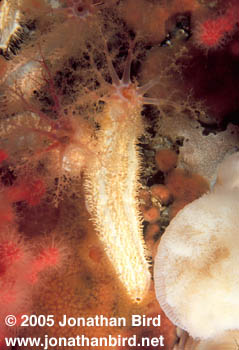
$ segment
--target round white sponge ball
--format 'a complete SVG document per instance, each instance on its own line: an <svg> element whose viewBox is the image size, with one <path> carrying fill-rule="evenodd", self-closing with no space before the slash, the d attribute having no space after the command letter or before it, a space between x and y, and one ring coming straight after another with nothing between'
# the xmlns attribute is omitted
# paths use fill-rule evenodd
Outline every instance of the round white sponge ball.
<svg viewBox="0 0 239 350"><path fill-rule="evenodd" d="M213 192L207 194L188 205L173 219L161 239L155 261L154 274L156 294L161 307L172 322L187 331L193 338L207 339L220 334L226 330L239 329L239 190L230 191L227 187L217 186Z"/></svg>

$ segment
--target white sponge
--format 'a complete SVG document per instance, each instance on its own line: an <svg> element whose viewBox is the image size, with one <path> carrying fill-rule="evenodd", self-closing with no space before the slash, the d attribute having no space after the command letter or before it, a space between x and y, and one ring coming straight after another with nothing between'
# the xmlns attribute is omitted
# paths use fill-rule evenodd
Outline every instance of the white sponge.
<svg viewBox="0 0 239 350"><path fill-rule="evenodd" d="M216 186L221 185L226 187L230 189L237 188L239 189L239 152L236 152L231 155L227 156L221 164L218 169L217 175Z"/></svg>
<svg viewBox="0 0 239 350"><path fill-rule="evenodd" d="M187 331L193 338L207 339L219 335L226 330L239 329L239 193L235 171L239 170L239 156L237 153L231 160L227 159L225 164L222 164L219 170L220 186L218 181L213 191L196 200L182 209L171 222L161 239L155 261L154 274L156 293L159 303L166 314L173 323ZM229 185L230 170L234 185ZM238 164L234 167L234 159Z"/></svg>

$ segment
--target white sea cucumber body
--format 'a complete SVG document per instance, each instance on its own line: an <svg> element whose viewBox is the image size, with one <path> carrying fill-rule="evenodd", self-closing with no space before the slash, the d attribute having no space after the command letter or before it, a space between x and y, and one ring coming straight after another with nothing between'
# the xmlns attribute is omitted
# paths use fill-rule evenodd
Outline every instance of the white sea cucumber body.
<svg viewBox="0 0 239 350"><path fill-rule="evenodd" d="M128 295L135 300L142 300L148 288L150 280L150 274L148 268L148 263L145 257L145 250L142 232L141 218L138 210L137 199L138 178L140 163L137 145L138 137L142 134L143 128L140 112L137 108L128 108L129 104L121 99L116 98L108 107L101 124L101 129L98 135L100 142L99 158L88 168L86 185L87 199L87 203L92 213L99 236L105 247L106 253L113 265L121 281L126 288Z"/></svg>

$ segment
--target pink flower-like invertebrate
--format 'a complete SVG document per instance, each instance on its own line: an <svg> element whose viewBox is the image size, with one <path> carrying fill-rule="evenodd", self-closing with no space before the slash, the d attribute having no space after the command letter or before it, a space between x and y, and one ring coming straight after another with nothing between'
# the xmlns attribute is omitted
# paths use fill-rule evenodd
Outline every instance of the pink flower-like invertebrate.
<svg viewBox="0 0 239 350"><path fill-rule="evenodd" d="M62 245L54 240L49 244L44 243L41 250L40 250L38 255L35 257L32 263L28 276L28 281L33 285L37 283L42 273L50 269L58 269L62 266L66 259L67 255L67 251L64 245Z"/></svg>
<svg viewBox="0 0 239 350"><path fill-rule="evenodd" d="M203 21L199 22L194 31L195 39L196 43L201 47L207 50L211 49L215 49L221 46L226 39L226 37L234 31L236 24L239 20L238 13L239 15L238 9L238 5L234 5L227 10L224 14L215 18L210 18Z"/></svg>

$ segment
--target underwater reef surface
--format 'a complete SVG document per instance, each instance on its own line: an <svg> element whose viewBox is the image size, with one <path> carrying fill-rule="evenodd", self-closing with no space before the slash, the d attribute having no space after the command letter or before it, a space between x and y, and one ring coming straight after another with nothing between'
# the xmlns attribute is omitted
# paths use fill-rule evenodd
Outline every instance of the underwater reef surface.
<svg viewBox="0 0 239 350"><path fill-rule="evenodd" d="M182 0L3 0L0 5L0 281L0 337L1 349L30 349L30 345L17 343L7 346L5 337L39 337L49 349L88 349L97 348L97 344L74 344L76 337L82 335L89 338L115 337L119 340L113 349L136 349L140 345L142 349L183 347L176 328L163 312L155 296L153 271L154 260L161 237L171 221L183 208L209 191L215 182L217 169L225 156L238 150L238 68L239 52L238 35L239 7L236 1ZM81 317L86 319L101 315L108 319L125 318L126 325L58 325L64 316L74 319ZM161 324L132 326L132 314L156 319L160 314ZM37 325L22 327L22 315L37 315ZM137 337L137 344L121 344L119 338ZM189 338L185 346L190 350L202 344ZM65 337L70 343L60 345L48 339ZM48 326L44 323L49 315L54 315L54 325ZM17 317L10 320L15 326L3 324L9 314ZM142 345L143 337L151 339L151 343ZM110 348L102 344L101 349Z"/></svg>

